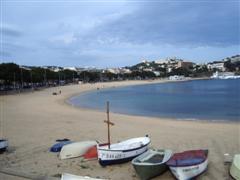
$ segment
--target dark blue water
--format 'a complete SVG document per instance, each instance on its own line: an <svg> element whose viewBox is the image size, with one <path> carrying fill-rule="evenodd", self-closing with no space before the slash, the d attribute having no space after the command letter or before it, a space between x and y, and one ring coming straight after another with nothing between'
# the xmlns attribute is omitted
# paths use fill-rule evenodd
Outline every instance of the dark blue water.
<svg viewBox="0 0 240 180"><path fill-rule="evenodd" d="M110 111L120 113L135 115L161 117L194 120L194 119L203 120L221 120L240 121L240 79L230 79L226 80L200 80L172 83L151 84L147 85L140 85L108 89L85 93L85 94L71 98L70 103L80 107L97 109L105 111L106 101L110 101Z"/></svg>

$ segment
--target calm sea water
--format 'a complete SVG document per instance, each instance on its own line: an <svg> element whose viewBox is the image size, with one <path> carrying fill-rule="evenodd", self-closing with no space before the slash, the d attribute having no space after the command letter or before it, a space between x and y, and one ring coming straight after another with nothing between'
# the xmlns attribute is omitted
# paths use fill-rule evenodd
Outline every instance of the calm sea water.
<svg viewBox="0 0 240 180"><path fill-rule="evenodd" d="M192 120L198 119L199 120L221 120L240 121L240 79L226 80L198 80L173 83L175 82L164 83L158 84L140 85L100 90L86 93L79 96L73 97L69 100L70 103L76 106L87 108L91 108L105 111L106 105L106 101L110 101L110 111L119 113L135 115L159 117L163 117L179 119Z"/></svg>

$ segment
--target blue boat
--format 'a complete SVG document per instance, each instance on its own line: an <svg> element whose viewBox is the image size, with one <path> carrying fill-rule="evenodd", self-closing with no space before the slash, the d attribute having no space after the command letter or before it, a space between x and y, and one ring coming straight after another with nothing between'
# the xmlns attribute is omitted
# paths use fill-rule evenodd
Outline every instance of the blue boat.
<svg viewBox="0 0 240 180"><path fill-rule="evenodd" d="M51 152L60 152L63 146L69 144L73 142L69 140L65 141L58 141L58 143L54 144L50 149Z"/></svg>

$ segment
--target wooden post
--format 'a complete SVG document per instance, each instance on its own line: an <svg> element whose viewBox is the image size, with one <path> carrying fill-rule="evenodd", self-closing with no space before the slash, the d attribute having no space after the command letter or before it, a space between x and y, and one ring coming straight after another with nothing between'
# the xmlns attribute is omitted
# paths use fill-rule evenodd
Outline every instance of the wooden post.
<svg viewBox="0 0 240 180"><path fill-rule="evenodd" d="M103 121L106 123L107 123L108 131L108 148L110 149L111 140L110 137L110 125L112 125L113 127L114 123L110 122L109 113L109 101L107 101L107 120Z"/></svg>

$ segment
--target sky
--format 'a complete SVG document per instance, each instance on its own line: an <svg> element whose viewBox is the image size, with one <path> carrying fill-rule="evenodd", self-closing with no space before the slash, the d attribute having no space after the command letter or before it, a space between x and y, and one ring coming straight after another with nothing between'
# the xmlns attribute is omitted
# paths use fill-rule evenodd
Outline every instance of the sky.
<svg viewBox="0 0 240 180"><path fill-rule="evenodd" d="M240 1L224 0L182 0L178 1L174 0L150 0L146 1L134 0L88 0L90 1L72 0L67 1L59 0L54 0L50 1L44 0L0 0L0 22L1 37L0 62L14 62L21 65L28 65L41 66L45 65L68 66L93 67L105 68L108 67L121 67L135 64L145 60L157 60L164 59L168 57L176 57L181 58L198 63L208 62L235 55L240 53Z"/></svg>

